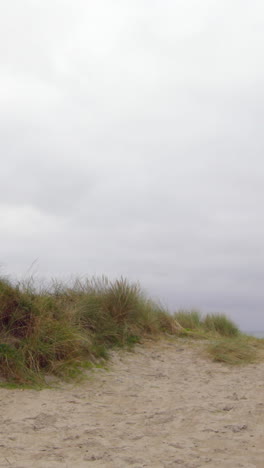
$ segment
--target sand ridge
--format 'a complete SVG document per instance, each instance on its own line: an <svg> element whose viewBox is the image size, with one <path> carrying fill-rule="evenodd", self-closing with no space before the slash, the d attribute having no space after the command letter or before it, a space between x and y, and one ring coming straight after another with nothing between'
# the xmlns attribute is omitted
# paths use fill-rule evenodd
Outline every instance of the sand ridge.
<svg viewBox="0 0 264 468"><path fill-rule="evenodd" d="M157 468L168 467L196 468L200 467L217 468L264 468L264 363L253 364L243 367L233 368L211 362L202 353L202 344L192 344L179 341L151 343L137 347L133 353L114 352L108 370L99 369L92 372L92 378L78 385L65 384L59 389L46 389L41 391L0 389L1 420L0 433L0 467L19 468L58 468L86 467L133 468L150 467Z"/></svg>

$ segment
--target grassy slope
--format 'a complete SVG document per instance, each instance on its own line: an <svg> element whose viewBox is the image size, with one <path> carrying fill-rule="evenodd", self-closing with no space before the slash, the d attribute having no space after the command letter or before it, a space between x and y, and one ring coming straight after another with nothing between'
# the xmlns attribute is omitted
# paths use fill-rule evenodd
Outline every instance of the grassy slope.
<svg viewBox="0 0 264 468"><path fill-rule="evenodd" d="M124 278L113 282L103 278L83 281L76 280L71 286L55 282L47 289L37 290L32 283L14 285L4 279L0 279L0 375L6 383L41 385L45 384L45 375L53 374L65 377L74 377L80 373L83 367L96 365L108 357L108 350L113 347L130 347L146 338L168 335L210 339L209 352L215 360L232 363L249 362L255 359L258 348L262 346L264 340L257 340L242 336L235 324L223 315L208 315L204 318L196 311L180 311L172 316L168 312L145 296L138 284L129 284Z"/></svg>

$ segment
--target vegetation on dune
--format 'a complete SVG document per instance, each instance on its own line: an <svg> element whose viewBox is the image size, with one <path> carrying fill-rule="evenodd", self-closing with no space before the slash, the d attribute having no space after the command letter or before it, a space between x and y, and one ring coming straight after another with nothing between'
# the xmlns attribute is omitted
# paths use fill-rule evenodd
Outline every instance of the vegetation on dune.
<svg viewBox="0 0 264 468"><path fill-rule="evenodd" d="M174 315L175 320L185 329L188 330L197 330L201 329L201 314L199 311L195 310L188 311L184 310L178 310Z"/></svg>
<svg viewBox="0 0 264 468"><path fill-rule="evenodd" d="M206 331L210 331L220 333L218 334L228 337L232 337L237 336L241 333L235 323L228 318L223 314L207 314L204 319L202 323Z"/></svg>
<svg viewBox="0 0 264 468"><path fill-rule="evenodd" d="M172 317L166 311L145 297L138 284L130 284L124 279L111 282L104 278L83 281L77 280L70 286L55 281L47 290L37 291L33 283L14 285L4 279L0 280L0 375L7 380L23 384L44 382L44 376L50 373L63 376L74 375L89 363L95 364L102 359L107 359L109 348L116 347L130 347L141 341L144 337L158 335L162 333L176 333L178 329Z"/></svg>
<svg viewBox="0 0 264 468"><path fill-rule="evenodd" d="M223 314L208 314L204 316L196 310L192 311L180 311L174 314L175 318L182 327L184 327L181 333L192 338L206 339L210 342L206 347L207 353L214 361L232 365L246 364L255 361L264 348L264 340L254 338L242 334L234 322Z"/></svg>
<svg viewBox="0 0 264 468"><path fill-rule="evenodd" d="M174 317L177 321L185 330L190 331L196 331L201 333L215 333L224 336L231 337L238 336L240 332L237 326L228 318L223 314L207 314L204 318L199 311L193 310L189 311L181 310L174 314Z"/></svg>
<svg viewBox="0 0 264 468"><path fill-rule="evenodd" d="M82 372L82 368L100 364L101 361L107 358L109 349L116 347L130 348L147 337L167 335L197 337L214 339L209 351L215 360L226 362L236 362L235 355L239 361L250 361L249 354L253 360L256 349L245 339L241 341L241 335L236 325L223 315L208 315L204 317L197 311L179 311L172 316L163 308L145 296L138 284L131 284L122 278L113 282L104 277L100 279L84 280L76 280L71 286L55 281L45 289L37 288L32 281L25 284L13 284L5 279L0 279L0 377L4 380L4 384L33 385L44 385L46 375L51 374L66 377L74 377ZM225 337L224 341L219 341L219 337Z"/></svg>
<svg viewBox="0 0 264 468"><path fill-rule="evenodd" d="M256 346L254 346L253 341L251 342L243 337L237 339L233 339L227 338L220 340L210 344L207 349L209 354L213 359L215 361L233 365L250 363L255 361L257 353L256 350Z"/></svg>

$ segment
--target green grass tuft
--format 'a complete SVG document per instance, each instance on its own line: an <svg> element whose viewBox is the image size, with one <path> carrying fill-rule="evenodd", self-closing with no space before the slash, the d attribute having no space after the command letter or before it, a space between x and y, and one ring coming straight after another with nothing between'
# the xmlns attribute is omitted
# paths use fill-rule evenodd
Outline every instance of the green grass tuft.
<svg viewBox="0 0 264 468"><path fill-rule="evenodd" d="M223 336L230 337L239 336L240 332L238 328L234 323L234 322L229 319L223 314L207 314L203 321L203 325L206 331L216 332Z"/></svg>
<svg viewBox="0 0 264 468"><path fill-rule="evenodd" d="M202 327L201 318L201 314L199 311L195 310L188 311L184 310L178 310L174 315L175 320L185 329L190 330L196 330L201 328Z"/></svg>
<svg viewBox="0 0 264 468"><path fill-rule="evenodd" d="M225 338L210 344L207 349L209 354L213 359L214 361L234 365L247 364L255 361L257 356L256 347L248 340L241 338Z"/></svg>

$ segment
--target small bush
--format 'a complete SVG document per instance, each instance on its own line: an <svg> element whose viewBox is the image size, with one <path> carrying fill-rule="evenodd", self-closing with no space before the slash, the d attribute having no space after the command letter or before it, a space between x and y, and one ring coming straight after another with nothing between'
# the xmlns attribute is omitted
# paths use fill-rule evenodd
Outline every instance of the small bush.
<svg viewBox="0 0 264 468"><path fill-rule="evenodd" d="M239 330L235 323L229 319L223 314L207 314L203 321L203 325L206 331L209 331L218 333L223 336L230 337L239 335Z"/></svg>

